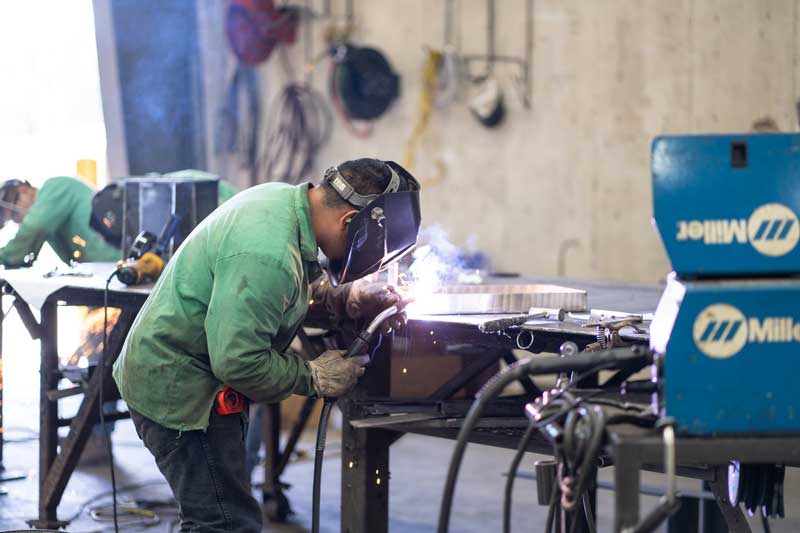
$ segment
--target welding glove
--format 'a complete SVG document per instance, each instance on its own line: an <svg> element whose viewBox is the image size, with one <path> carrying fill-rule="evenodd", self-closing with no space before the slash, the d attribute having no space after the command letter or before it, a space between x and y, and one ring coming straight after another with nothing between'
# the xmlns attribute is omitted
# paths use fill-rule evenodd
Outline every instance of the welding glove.
<svg viewBox="0 0 800 533"><path fill-rule="evenodd" d="M401 311L409 302L405 297L397 292L393 286L380 283L371 283L363 280L359 280L352 283L346 301L346 311L348 316L354 320L364 319L368 322L388 307L396 305ZM405 325L406 315L402 313L384 322L381 329L383 333L388 333Z"/></svg>
<svg viewBox="0 0 800 533"><path fill-rule="evenodd" d="M369 362L369 355L347 358L343 358L344 350L328 350L315 359L308 362L310 368L314 388L319 397L338 397L347 393L356 383L359 377L363 375L365 370L363 366Z"/></svg>

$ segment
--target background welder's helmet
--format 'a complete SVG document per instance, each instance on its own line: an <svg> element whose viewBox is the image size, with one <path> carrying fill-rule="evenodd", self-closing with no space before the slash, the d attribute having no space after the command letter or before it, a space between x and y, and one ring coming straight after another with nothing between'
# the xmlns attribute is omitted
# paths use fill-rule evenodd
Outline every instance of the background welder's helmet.
<svg viewBox="0 0 800 533"><path fill-rule="evenodd" d="M100 234L107 243L118 248L122 245L123 203L124 190L120 182L112 182L93 195L91 204L90 227Z"/></svg>
<svg viewBox="0 0 800 533"><path fill-rule="evenodd" d="M395 162L385 162L391 173L389 184L381 194L360 195L335 166L326 171L323 182L328 184L345 200L361 211L349 222L345 256L340 260L328 260L323 255L321 262L333 285L350 282L379 271L399 259L415 245L421 222L419 199L420 185L412 175Z"/></svg>
<svg viewBox="0 0 800 533"><path fill-rule="evenodd" d="M12 179L4 182L0 186L0 227L10 220L20 222L28 210L22 208L17 205L20 193L20 187L24 185L29 185L28 182L16 179Z"/></svg>

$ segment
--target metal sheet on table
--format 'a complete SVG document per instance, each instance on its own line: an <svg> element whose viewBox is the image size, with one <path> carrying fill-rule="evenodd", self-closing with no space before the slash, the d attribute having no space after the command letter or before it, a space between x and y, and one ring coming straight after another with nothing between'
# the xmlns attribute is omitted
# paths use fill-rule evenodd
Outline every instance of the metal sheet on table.
<svg viewBox="0 0 800 533"><path fill-rule="evenodd" d="M525 281L538 282L569 286L586 291L589 309L603 309L638 314L653 313L663 290L663 285L604 281L591 281L554 278L525 278ZM513 315L515 313L491 314L457 314L439 315L423 314L409 309L409 320L433 323L445 323L467 325L476 327L483 322L501 317ZM580 324L575 322L561 322L550 320L534 320L523 326L527 329L558 333L568 332L589 335L593 334L592 328L582 328ZM635 334L631 328L625 328L622 333L625 340L646 340L647 334Z"/></svg>
<svg viewBox="0 0 800 533"><path fill-rule="evenodd" d="M583 290L546 283L531 283L501 284L492 283L486 284L445 286L433 293L424 295L414 306L420 311L430 315L506 313L525 313L532 307L559 308L568 311L585 311L587 307L587 293Z"/></svg>

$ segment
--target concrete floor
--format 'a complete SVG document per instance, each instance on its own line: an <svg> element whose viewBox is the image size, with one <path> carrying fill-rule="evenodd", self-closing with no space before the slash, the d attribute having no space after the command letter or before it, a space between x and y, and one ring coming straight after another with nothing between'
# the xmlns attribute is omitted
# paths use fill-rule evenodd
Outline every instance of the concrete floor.
<svg viewBox="0 0 800 533"><path fill-rule="evenodd" d="M393 447L392 453L390 530L402 532L425 532L434 531L444 476L451 451L451 442L417 436L406 436ZM511 458L511 452L474 445L469 451L460 480L452 531L469 532L499 531L501 527L501 498L504 480L503 474ZM119 423L114 439L118 487L145 484L141 489L121 492L120 501L130 498L170 499L169 490L161 480L153 460L141 446L129 421ZM26 528L24 520L35 516L37 508L36 486L37 482L36 468L37 441L7 444L7 468L27 470L28 479L5 484L8 495L0 497L0 530ZM287 494L296 512L290 525L269 525L265 530L280 532L304 532L310 528L312 461L308 458L289 466L284 480L292 485ZM59 510L59 517L66 518L79 512L81 504L95 495L110 490L107 466L81 467L71 479ZM338 505L340 493L338 439L333 435L325 463L322 511L323 531L339 531ZM535 504L535 484L528 480L518 480L514 513L514 531L532 531L531 524L544 524L545 510ZM84 533L109 530L84 511L70 526L69 531ZM600 531L610 531L611 516L607 511L612 502L610 494L600 494ZM170 522L176 518L173 511L162 516L162 523L148 531L170 531ZM313 450L312 436L308 434L301 445L311 459ZM530 470L534 456L526 461ZM263 479L260 469L255 481ZM648 505L654 498L644 498ZM96 503L102 504L110 500L105 499Z"/></svg>
<svg viewBox="0 0 800 533"><path fill-rule="evenodd" d="M443 480L452 448L450 441L409 435L400 440L392 449L390 530L396 532L431 532L435 527ZM480 446L473 446L469 449L460 480L451 532L500 532L504 474L512 452ZM138 490L122 490L119 499L144 498L151 500L167 500L171 498L167 486L160 478L152 458L141 446L129 421L118 423L114 438L118 487L143 484ZM36 441L6 444L6 464L8 468L26 470L28 479L6 483L7 495L0 497L0 531L27 528L24 520L35 516L37 507L36 484ZM68 529L75 533L109 531L108 525L94 521L87 510L80 512L82 503L110 488L107 467L81 467L71 479L59 510L59 517L64 518L79 514ZM287 470L284 480L292 485L287 493L296 512L289 525L266 525L265 530L286 533L304 532L310 530L311 487L313 436L308 433L301 446L308 458L295 462ZM322 516L322 531L339 532L338 504L340 493L338 439L332 435L325 463ZM538 531L543 528L546 514L545 509L535 504L535 483L521 478L516 484L513 531ZM800 503L800 477L795 469L790 474L787 484L787 507L789 516L786 520L773 522L773 532L800 532L800 520L794 511ZM601 490L598 495L600 532L611 531L613 493ZM174 510L161 513L161 523L145 529L154 532L169 532L176 517ZM642 482L656 487L662 483L661 476L646 474ZM681 480L681 488L692 490L698 489L698 481ZM642 496L642 506L647 510L655 504L655 497ZM536 456L530 455L522 466L529 471ZM601 472L601 479L610 480L614 472L610 469ZM761 526L751 519L754 531L761 531ZM9 438L22 436L21 432L11 431ZM145 530L140 527L127 527L127 531ZM95 503L108 503L108 498ZM262 478L259 471L256 482Z"/></svg>

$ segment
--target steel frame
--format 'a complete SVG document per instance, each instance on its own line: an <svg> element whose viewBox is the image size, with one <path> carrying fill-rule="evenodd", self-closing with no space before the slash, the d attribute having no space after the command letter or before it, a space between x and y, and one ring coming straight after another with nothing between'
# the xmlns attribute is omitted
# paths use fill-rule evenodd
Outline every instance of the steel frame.
<svg viewBox="0 0 800 533"><path fill-rule="evenodd" d="M398 401L387 398L391 360L388 345L374 359L382 364L372 366L352 395L338 402L344 416L342 467L342 502L341 529L349 533L385 533L388 529L389 447L406 433L450 439L456 438L470 401L448 400L458 390L480 374L488 360L502 358L514 347L509 336L480 334L474 326L444 321L427 320L419 323L411 320L408 335L427 338L426 332L433 331L438 342L471 345L470 355L475 358L466 371L446 383L430 398L413 401ZM729 529L734 533L749 532L741 510L730 506L727 501L726 466L729 460L800 465L800 436L753 437L679 438L677 442L678 475L708 481ZM637 524L639 520L640 471L660 471L663 454L662 441L656 434L614 427L612 441L607 450L607 463L616 465L616 484L615 531L621 532ZM485 418L473 433L470 442L515 450L528 422L522 415L522 403L518 400L503 398L489 404ZM549 332L535 332L535 341L530 351L556 351L561 342L572 339L581 349L593 341L593 331L587 330L585 334ZM552 451L551 444L535 437L528 446L529 451L549 455ZM381 473L380 487L376 486L377 472Z"/></svg>
<svg viewBox="0 0 800 533"><path fill-rule="evenodd" d="M63 376L59 369L57 345L58 322L57 311L59 306L103 306L103 290L93 290L65 287L50 295L41 307L41 319L38 324L41 346L40 381L39 474L39 503L38 518L27 522L33 527L47 529L63 527L68 524L57 517L57 508L69 479L77 464L84 446L99 418L99 393L101 380L103 380L104 395L111 401L120 397L111 375L112 365L118 356L127 333L147 295L137 293L108 291L108 306L121 308L121 313L116 326L108 338L107 362L104 368L95 370L81 387L84 396L76 416L70 419L60 419L58 415L58 401L66 395L59 394L58 383ZM59 450L58 437L58 427L69 425L69 431ZM112 421L130 416L126 413L110 413L107 418ZM25 302L17 296L16 306L22 305L29 310Z"/></svg>

